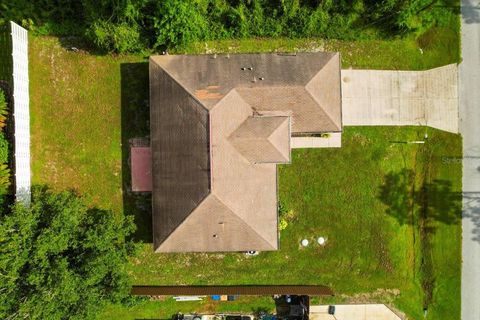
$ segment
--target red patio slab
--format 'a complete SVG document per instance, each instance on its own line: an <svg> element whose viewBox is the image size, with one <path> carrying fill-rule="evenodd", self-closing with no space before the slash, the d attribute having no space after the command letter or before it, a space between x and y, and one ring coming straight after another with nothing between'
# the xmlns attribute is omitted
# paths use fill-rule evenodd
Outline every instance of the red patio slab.
<svg viewBox="0 0 480 320"><path fill-rule="evenodd" d="M132 191L137 192L152 192L152 175L151 152L151 147L131 147L131 175Z"/></svg>

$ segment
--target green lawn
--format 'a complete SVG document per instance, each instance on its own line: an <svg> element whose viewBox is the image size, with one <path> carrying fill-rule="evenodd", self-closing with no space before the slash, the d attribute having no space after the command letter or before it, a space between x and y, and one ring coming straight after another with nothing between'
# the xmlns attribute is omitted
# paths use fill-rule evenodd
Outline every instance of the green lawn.
<svg viewBox="0 0 480 320"><path fill-rule="evenodd" d="M436 230L428 235L433 243L433 253L421 252L422 244L418 226L422 207L420 199L426 171L424 163L431 165L429 180L442 179L451 182L451 186L440 191L447 195L461 191L461 168L458 164L446 163L443 158L461 156L461 141L458 136L429 129L429 141L424 145L405 144L397 142L417 140L426 132L424 128L347 127L344 132L342 149L294 150L292 164L279 167L279 187L281 204L289 211L287 228L281 233L281 249L276 252L265 252L256 257L246 257L242 254L152 254L150 245L146 247L138 259L132 264L131 272L136 284L325 284L333 287L337 294L353 296L360 293L371 293L373 301L391 302L401 310L416 318L421 317L423 305L422 282L425 272L433 272L433 276L437 276L431 313L437 312L447 319L459 319L459 300L451 300L454 294L459 298L460 256L460 202L455 199L448 203L440 198L430 201L440 201L439 205L429 202L434 218L428 225ZM300 248L299 241L305 237L313 243L318 235L328 238L325 248L314 245L306 249ZM413 171L411 183L392 185L387 177L399 177L405 169ZM434 261L433 271L425 269L421 260L424 255L432 254ZM439 210L440 205L448 205L452 210L447 221ZM394 188L395 192L385 195L380 191L387 182L387 190ZM415 211L412 217L415 221L410 224L411 208ZM378 289L388 290L378 295ZM417 191L412 195L414 184Z"/></svg>
<svg viewBox="0 0 480 320"><path fill-rule="evenodd" d="M342 63L343 68L391 69L400 70L419 70L432 68L460 61L460 53L459 32L449 28L440 28L431 30L417 39L411 37L388 40L369 40L349 41L314 39L253 39L231 40L212 41L193 44L186 49L175 53L215 53L230 52L234 53L245 52L268 52L337 51L341 53Z"/></svg>
<svg viewBox="0 0 480 320"><path fill-rule="evenodd" d="M403 144L398 141L417 140L425 133L426 128L399 128L395 127L345 128L342 149L294 150L292 164L279 169L280 200L287 214L288 226L281 234L281 250L249 258L241 254L154 254L151 247L150 206L148 197L138 197L128 192L128 139L148 135L148 66L143 56L101 56L65 51L57 38L30 38L30 76L31 90L33 182L58 189L73 188L90 199L94 205L135 216L138 229L135 238L143 244L140 254L130 265L132 280L137 284L325 284L331 286L337 294L333 301L383 301L395 306L413 318L423 318L424 292L433 292L428 314L430 319L460 319L460 227L458 202L448 203L455 210L443 212L446 196L461 191L461 164L447 159L461 156L461 138L429 128L429 141L424 145ZM458 56L441 49L449 44L440 39L421 54L416 40L410 39L376 42L344 42L313 40L259 40L225 41L192 46L188 52L221 51L283 51L319 49L341 50L344 67L362 67L415 69L438 66L458 61ZM182 306L168 302L146 302L140 306L129 308L110 306L100 318L105 319L167 317L177 311L193 308L198 311L235 307L221 304L214 306L204 303ZM324 248L313 245L305 249L299 248L299 240L305 237L311 240L320 235L329 238ZM245 301L239 304L246 312L261 302ZM406 183L402 180L405 170L411 170ZM432 188L440 178L443 188ZM430 213L422 220L422 212Z"/></svg>

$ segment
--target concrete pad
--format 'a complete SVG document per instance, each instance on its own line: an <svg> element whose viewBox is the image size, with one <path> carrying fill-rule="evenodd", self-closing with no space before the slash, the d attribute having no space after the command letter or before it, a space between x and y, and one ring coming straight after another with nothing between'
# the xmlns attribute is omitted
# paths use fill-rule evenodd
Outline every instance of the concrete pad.
<svg viewBox="0 0 480 320"><path fill-rule="evenodd" d="M458 78L457 65L453 64L445 66L425 71L426 89L426 98L451 98L458 99Z"/></svg>
<svg viewBox="0 0 480 320"><path fill-rule="evenodd" d="M454 132L458 131L458 99L444 98L434 98L432 99L426 99L425 104L426 119L428 119L428 125L445 131Z"/></svg>
<svg viewBox="0 0 480 320"><path fill-rule="evenodd" d="M291 137L291 148L337 148L341 147L341 133L330 133L330 137Z"/></svg>
<svg viewBox="0 0 480 320"><path fill-rule="evenodd" d="M398 99L399 107L399 117L397 120L400 124L405 125L425 125L425 99L421 98L410 98L406 99Z"/></svg>
<svg viewBox="0 0 480 320"><path fill-rule="evenodd" d="M342 70L342 95L343 125L426 125L450 132L458 133L458 71L455 64L424 71L397 71L375 70Z"/></svg>
<svg viewBox="0 0 480 320"><path fill-rule="evenodd" d="M310 319L319 320L327 320L331 319L340 320L400 320L402 319L384 304L351 304L349 305L335 305L335 315L328 315L328 305L318 306L310 306Z"/></svg>

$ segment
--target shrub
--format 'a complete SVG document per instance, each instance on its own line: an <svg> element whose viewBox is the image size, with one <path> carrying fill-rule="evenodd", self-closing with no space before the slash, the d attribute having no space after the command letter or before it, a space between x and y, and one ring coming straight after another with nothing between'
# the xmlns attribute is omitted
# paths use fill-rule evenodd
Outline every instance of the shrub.
<svg viewBox="0 0 480 320"><path fill-rule="evenodd" d="M8 116L7 104L5 96L3 92L3 91L0 90L0 129L2 129L6 124L7 114Z"/></svg>
<svg viewBox="0 0 480 320"><path fill-rule="evenodd" d="M90 41L102 50L122 52L142 50L148 45L156 48L165 47L182 47L189 43L201 40L212 40L230 37L307 37L314 36L339 39L347 39L382 38L413 33L418 35L433 27L449 27L452 20L457 18L458 9L452 4L452 0L385 0L381 1L367 0L342 1L326 0L182 0L121 0L46 0L38 1L18 0L14 1L0 0L0 23L10 20L21 21L34 32L41 34L59 34L76 33L85 34Z"/></svg>
<svg viewBox="0 0 480 320"><path fill-rule="evenodd" d="M109 52L115 51L113 52L123 53L136 51L141 49L142 47L140 39L140 33L137 25L131 25L125 22L116 24L106 21L100 20L93 23L86 33L87 37L100 49Z"/></svg>
<svg viewBox="0 0 480 320"><path fill-rule="evenodd" d="M9 149L8 142L5 137L4 133L0 133L0 164L3 164L8 162Z"/></svg>
<svg viewBox="0 0 480 320"><path fill-rule="evenodd" d="M4 195L7 194L8 188L10 185L10 170L7 165L8 164L0 164L0 195Z"/></svg>
<svg viewBox="0 0 480 320"><path fill-rule="evenodd" d="M208 25L204 14L201 13L196 2L191 0L186 1L170 0L163 0L159 5L157 13L154 18L154 26L157 35L155 45L155 47L167 46L168 47L182 47L189 43L204 39L206 35L206 31Z"/></svg>

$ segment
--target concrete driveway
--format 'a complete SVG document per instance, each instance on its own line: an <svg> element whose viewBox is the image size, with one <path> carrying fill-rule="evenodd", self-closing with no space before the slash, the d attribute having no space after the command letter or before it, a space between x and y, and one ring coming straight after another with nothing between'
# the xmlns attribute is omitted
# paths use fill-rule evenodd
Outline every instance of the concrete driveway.
<svg viewBox="0 0 480 320"><path fill-rule="evenodd" d="M403 319L393 312L393 311L383 304L347 304L345 305L334 305L335 309L334 315L328 314L328 305L310 306L310 312L309 319L314 320L399 320Z"/></svg>
<svg viewBox="0 0 480 320"><path fill-rule="evenodd" d="M458 73L457 66L453 64L442 67L424 71L362 70L341 70L342 86L342 116L344 125L426 125L450 132L458 133Z"/></svg>

